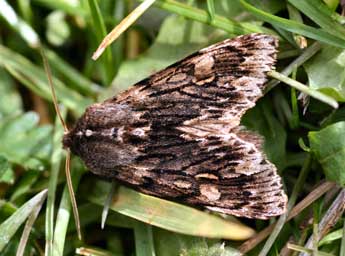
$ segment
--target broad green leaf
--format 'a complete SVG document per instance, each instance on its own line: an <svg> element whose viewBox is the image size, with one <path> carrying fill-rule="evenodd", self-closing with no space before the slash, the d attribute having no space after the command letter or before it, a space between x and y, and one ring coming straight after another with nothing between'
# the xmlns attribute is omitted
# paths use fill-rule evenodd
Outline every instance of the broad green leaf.
<svg viewBox="0 0 345 256"><path fill-rule="evenodd" d="M236 221L225 220L221 218L195 209L190 207L154 197L142 194L130 189L120 186L109 208L125 215L158 227L172 231L185 234L215 238L225 238L233 240L243 240L250 237L255 233L252 229ZM96 181L87 198L92 202L101 205L105 202L107 193L111 184L101 181Z"/></svg>
<svg viewBox="0 0 345 256"><path fill-rule="evenodd" d="M340 101L345 102L345 50L326 45L322 47L321 51L314 56L314 57L304 64L305 69L307 73L310 87L321 91L326 94L327 94Z"/></svg>
<svg viewBox="0 0 345 256"><path fill-rule="evenodd" d="M7 169L6 169L2 175L0 179L0 183L1 182L9 184L13 184L15 180L15 176L14 171L11 167Z"/></svg>
<svg viewBox="0 0 345 256"><path fill-rule="evenodd" d="M47 194L47 190L44 190L32 198L23 205L13 214L10 217L0 224L0 252L3 250L10 240L13 235L15 234L18 229L24 222L29 216L38 204L40 204L45 198Z"/></svg>
<svg viewBox="0 0 345 256"><path fill-rule="evenodd" d="M9 183L13 183L14 179L14 174L9 162L8 161L6 157L0 154L0 182Z"/></svg>
<svg viewBox="0 0 345 256"><path fill-rule="evenodd" d="M9 118L0 124L0 154L4 155L9 161L20 165L26 168L34 168L41 169L43 164L38 159L46 159L51 149L51 142L50 138L51 130L51 126L47 125L38 127L39 116L34 112L28 112L24 114Z"/></svg>
<svg viewBox="0 0 345 256"><path fill-rule="evenodd" d="M338 109L330 115L327 118L322 124L323 127L330 125L330 124L342 121L345 121L345 106L343 106Z"/></svg>
<svg viewBox="0 0 345 256"><path fill-rule="evenodd" d="M16 89L14 80L12 79L4 69L0 68L0 93L1 97L0 104L0 120L1 122L2 118L10 115L14 115L18 114L22 112L22 101L18 92Z"/></svg>
<svg viewBox="0 0 345 256"><path fill-rule="evenodd" d="M7 158L2 155L0 155L0 179L2 176L9 167L9 164Z"/></svg>
<svg viewBox="0 0 345 256"><path fill-rule="evenodd" d="M322 166L327 179L331 181L336 181L340 186L345 186L345 167L344 163L345 155L345 122L343 121L331 125L319 131L315 132L309 132L308 136L309 138L311 151L313 152L316 158Z"/></svg>

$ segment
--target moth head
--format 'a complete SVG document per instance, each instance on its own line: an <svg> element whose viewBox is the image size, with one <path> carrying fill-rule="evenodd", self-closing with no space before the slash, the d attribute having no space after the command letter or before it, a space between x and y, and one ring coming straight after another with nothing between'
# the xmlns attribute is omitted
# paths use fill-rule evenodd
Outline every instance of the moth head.
<svg viewBox="0 0 345 256"><path fill-rule="evenodd" d="M129 129L130 125L134 118L133 113L129 107L125 104L110 102L105 102L98 104L94 104L87 108L84 114L77 122L74 128L64 135L63 140L64 148L70 149L72 153L80 157L91 171L96 174L103 176L109 176L109 174L114 173L114 167L117 166L130 164L135 157L135 147L131 145L128 141L130 134Z"/></svg>

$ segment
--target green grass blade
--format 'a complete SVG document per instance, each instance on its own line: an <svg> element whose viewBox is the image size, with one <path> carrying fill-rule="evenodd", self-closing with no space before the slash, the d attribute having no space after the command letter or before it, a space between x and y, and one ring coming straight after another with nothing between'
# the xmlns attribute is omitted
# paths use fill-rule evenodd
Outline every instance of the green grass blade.
<svg viewBox="0 0 345 256"><path fill-rule="evenodd" d="M136 252L136 256L155 256L154 242L153 241L152 226L146 224L141 222L135 222L134 229L135 244Z"/></svg>
<svg viewBox="0 0 345 256"><path fill-rule="evenodd" d="M33 16L32 9L30 5L31 1L29 0L18 0L18 7L19 11L21 14L22 17L23 15L24 20L30 24L32 24Z"/></svg>
<svg viewBox="0 0 345 256"><path fill-rule="evenodd" d="M59 56L52 50L45 49L45 52L50 64L53 69L53 73L58 72L60 76L64 78L64 79L70 87L88 96L92 97L96 95L101 89L101 87L91 81Z"/></svg>
<svg viewBox="0 0 345 256"><path fill-rule="evenodd" d="M34 0L35 3L42 5L49 8L53 10L60 10L65 12L69 14L70 15L76 15L84 17L87 17L88 14L87 11L83 8L81 3L84 1L75 1L55 0L54 1L48 0Z"/></svg>
<svg viewBox="0 0 345 256"><path fill-rule="evenodd" d="M301 14L298 9L293 6L289 4L287 4L287 8L289 15L289 17L290 19L300 23L303 23L303 19ZM293 34L294 41L297 46L302 49L307 47L307 42L306 38L302 36L297 34Z"/></svg>
<svg viewBox="0 0 345 256"><path fill-rule="evenodd" d="M316 23L322 28L335 36L341 38L345 40L345 28L336 21L332 19L333 15L336 12L331 11L328 7L323 1L319 0L288 0L288 2L295 6L298 9Z"/></svg>
<svg viewBox="0 0 345 256"><path fill-rule="evenodd" d="M338 108L339 105L336 100L318 91L314 90L303 84L282 74L275 71L271 71L267 73L269 74L268 75L287 84L296 89L306 94L335 108Z"/></svg>
<svg viewBox="0 0 345 256"><path fill-rule="evenodd" d="M29 88L40 96L52 102L51 92L46 79L46 74L42 68L34 64L26 58L1 45L0 46L0 66L4 67L17 79ZM76 92L66 87L66 86L62 81L58 79L53 77L53 80L55 87L58 99L67 107L71 110L78 115L80 115L84 112L85 108L93 102L92 100L82 96Z"/></svg>
<svg viewBox="0 0 345 256"><path fill-rule="evenodd" d="M22 224L29 216L33 211L36 206L39 205L42 200L44 200L47 194L47 190L45 189L32 198L23 205L13 214L3 222L1 223L0 228L0 253L9 242L11 238Z"/></svg>
<svg viewBox="0 0 345 256"><path fill-rule="evenodd" d="M36 32L32 29L30 25L29 25L19 17L11 6L4 0L0 0L0 16L4 18L12 29L18 33L31 47L36 48L40 45L40 41L39 37Z"/></svg>
<svg viewBox="0 0 345 256"><path fill-rule="evenodd" d="M342 229L339 229L328 234L324 237L322 238L318 244L319 247L323 245L325 245L334 241L335 240L342 239L344 237L345 239L345 236L343 236L344 228L344 224Z"/></svg>
<svg viewBox="0 0 345 256"><path fill-rule="evenodd" d="M64 130L60 122L59 118L56 118L55 123L55 131L53 137L53 152L51 158L51 169L49 181L49 187L47 200L46 215L45 223L46 227L45 231L46 235L46 255L49 256L53 255L53 245L54 225L54 221L55 215L54 210L55 206L56 190L61 164L61 160L63 151L61 145ZM62 117L65 117L67 112L66 109L61 109L61 113Z"/></svg>
<svg viewBox="0 0 345 256"><path fill-rule="evenodd" d="M263 11L254 7L243 0L239 0L245 8L259 18L267 22L280 27L288 31L308 37L340 48L345 48L345 40L342 38L333 35L321 29L316 28L302 24L298 22L282 18Z"/></svg>
<svg viewBox="0 0 345 256"><path fill-rule="evenodd" d="M223 30L233 35L247 34L257 32L273 34L275 33L273 31L258 25L253 24L251 23L239 22L217 15L210 21L209 15L206 11L172 0L167 0L163 1L161 0L157 0L154 5L159 7L170 12L172 12L191 19L204 23Z"/></svg>
<svg viewBox="0 0 345 256"><path fill-rule="evenodd" d="M216 216L208 214L190 207L154 197L142 194L130 189L120 186L116 195L110 207L113 210L125 215L150 224L156 226L175 232L198 236L203 236L213 238L225 238L235 240L241 240L246 239L254 234L252 229L238 222L228 221ZM97 181L93 186L92 192L88 196L88 200L102 206L106 199L106 193L109 189L110 184L102 181Z"/></svg>
<svg viewBox="0 0 345 256"><path fill-rule="evenodd" d="M215 11L214 0L207 0L207 7L208 13L210 17L210 20L213 20L215 16Z"/></svg>
<svg viewBox="0 0 345 256"><path fill-rule="evenodd" d="M45 199L45 197L42 197L41 199L35 207L33 208L32 212L28 218L28 219L25 226L20 240L16 254L16 256L20 256L24 255L25 249L28 239L34 223L37 218Z"/></svg>
<svg viewBox="0 0 345 256"><path fill-rule="evenodd" d="M97 42L102 42L103 38L106 37L107 33L105 25L100 9L96 0L88 0L91 18L92 18L92 26ZM113 77L115 73L114 69L115 65L113 61L111 49L109 46L105 51L104 54L105 55L101 57L102 64L103 80L104 85L109 86Z"/></svg>
<svg viewBox="0 0 345 256"><path fill-rule="evenodd" d="M320 43L316 42L311 45L311 46L304 50L302 54L293 61L285 68L280 72L282 74L286 76L288 76L295 70L302 65L317 53L321 48L321 47ZM265 94L266 93L272 89L278 84L280 83L280 81L275 79L266 84Z"/></svg>
<svg viewBox="0 0 345 256"><path fill-rule="evenodd" d="M25 172L25 173L21 178L19 182L17 183L15 188L12 194L11 193L10 201L12 201L12 202L18 199L22 196L23 196L27 193L29 193L32 186L39 178L41 174L41 172L37 170L29 170ZM0 174L1 172L1 167L0 169ZM1 178L1 173L0 176Z"/></svg>
<svg viewBox="0 0 345 256"><path fill-rule="evenodd" d="M70 219L71 213L71 203L68 189L66 184L63 193L57 214L55 227L54 231L53 252L53 256L61 256L63 255L66 238L68 225ZM79 168L73 168L71 175L73 187L76 192L82 174L83 174L84 170Z"/></svg>

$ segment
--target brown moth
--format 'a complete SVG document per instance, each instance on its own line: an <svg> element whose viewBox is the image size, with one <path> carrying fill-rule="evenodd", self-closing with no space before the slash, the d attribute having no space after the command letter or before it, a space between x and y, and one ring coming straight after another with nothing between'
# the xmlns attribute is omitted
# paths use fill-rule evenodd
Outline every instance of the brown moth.
<svg viewBox="0 0 345 256"><path fill-rule="evenodd" d="M272 36L261 34L251 34L223 41L201 50L137 83L128 90L104 102L91 105L77 122L74 128L63 137L63 145L81 158L89 169L95 174L108 178L113 178L141 192L151 195L205 208L214 211L243 217L265 219L285 213L287 198L282 188L281 179L277 174L276 167L270 163L262 149L263 140L260 136L240 126L240 119L245 112L254 106L256 101L262 96L267 78L266 73L272 69L276 60L277 40Z"/></svg>

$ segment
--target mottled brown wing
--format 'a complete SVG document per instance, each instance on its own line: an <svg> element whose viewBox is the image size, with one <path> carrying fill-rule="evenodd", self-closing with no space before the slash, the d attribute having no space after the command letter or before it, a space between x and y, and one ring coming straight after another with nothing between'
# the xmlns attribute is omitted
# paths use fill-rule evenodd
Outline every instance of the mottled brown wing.
<svg viewBox="0 0 345 256"><path fill-rule="evenodd" d="M159 143L152 145L138 161L134 169L143 171L131 173L131 179L138 182L140 191L160 197L170 198L190 204L205 207L214 211L245 217L263 219L282 214L285 210L287 198L283 190L280 177L276 174L276 167L268 161L265 155L258 146L261 142L259 136L243 131L237 130L228 134L210 134L202 137L202 139L196 137L181 142L181 144L176 144L176 140L172 139L170 144L163 145ZM129 180L128 172L119 172L118 177L123 180ZM150 165L149 171L144 169Z"/></svg>
<svg viewBox="0 0 345 256"><path fill-rule="evenodd" d="M256 100L261 97L266 79L266 72L272 69L275 62L277 41L269 35L251 34L224 41L204 49L184 59L140 82L125 92L100 104L91 105L78 121L76 126L64 139L64 145L82 158L90 170L98 175L114 178L145 193L204 207L212 210L245 217L265 219L285 212L287 198L283 192L280 178L277 174L275 166L269 162L261 149L261 141L260 137L239 127L240 119L244 112L255 105Z"/></svg>
<svg viewBox="0 0 345 256"><path fill-rule="evenodd" d="M256 100L262 96L264 85L267 80L266 73L271 70L275 64L277 41L274 37L262 34L250 34L226 40L201 50L138 83L130 89L116 97L114 101L140 106L145 110L149 112L152 117L159 117L166 113L170 116L173 112L177 114L173 124L179 124L183 120L185 125L203 124L204 129L208 122L212 129L230 129L239 125L241 116L250 108L254 107Z"/></svg>

